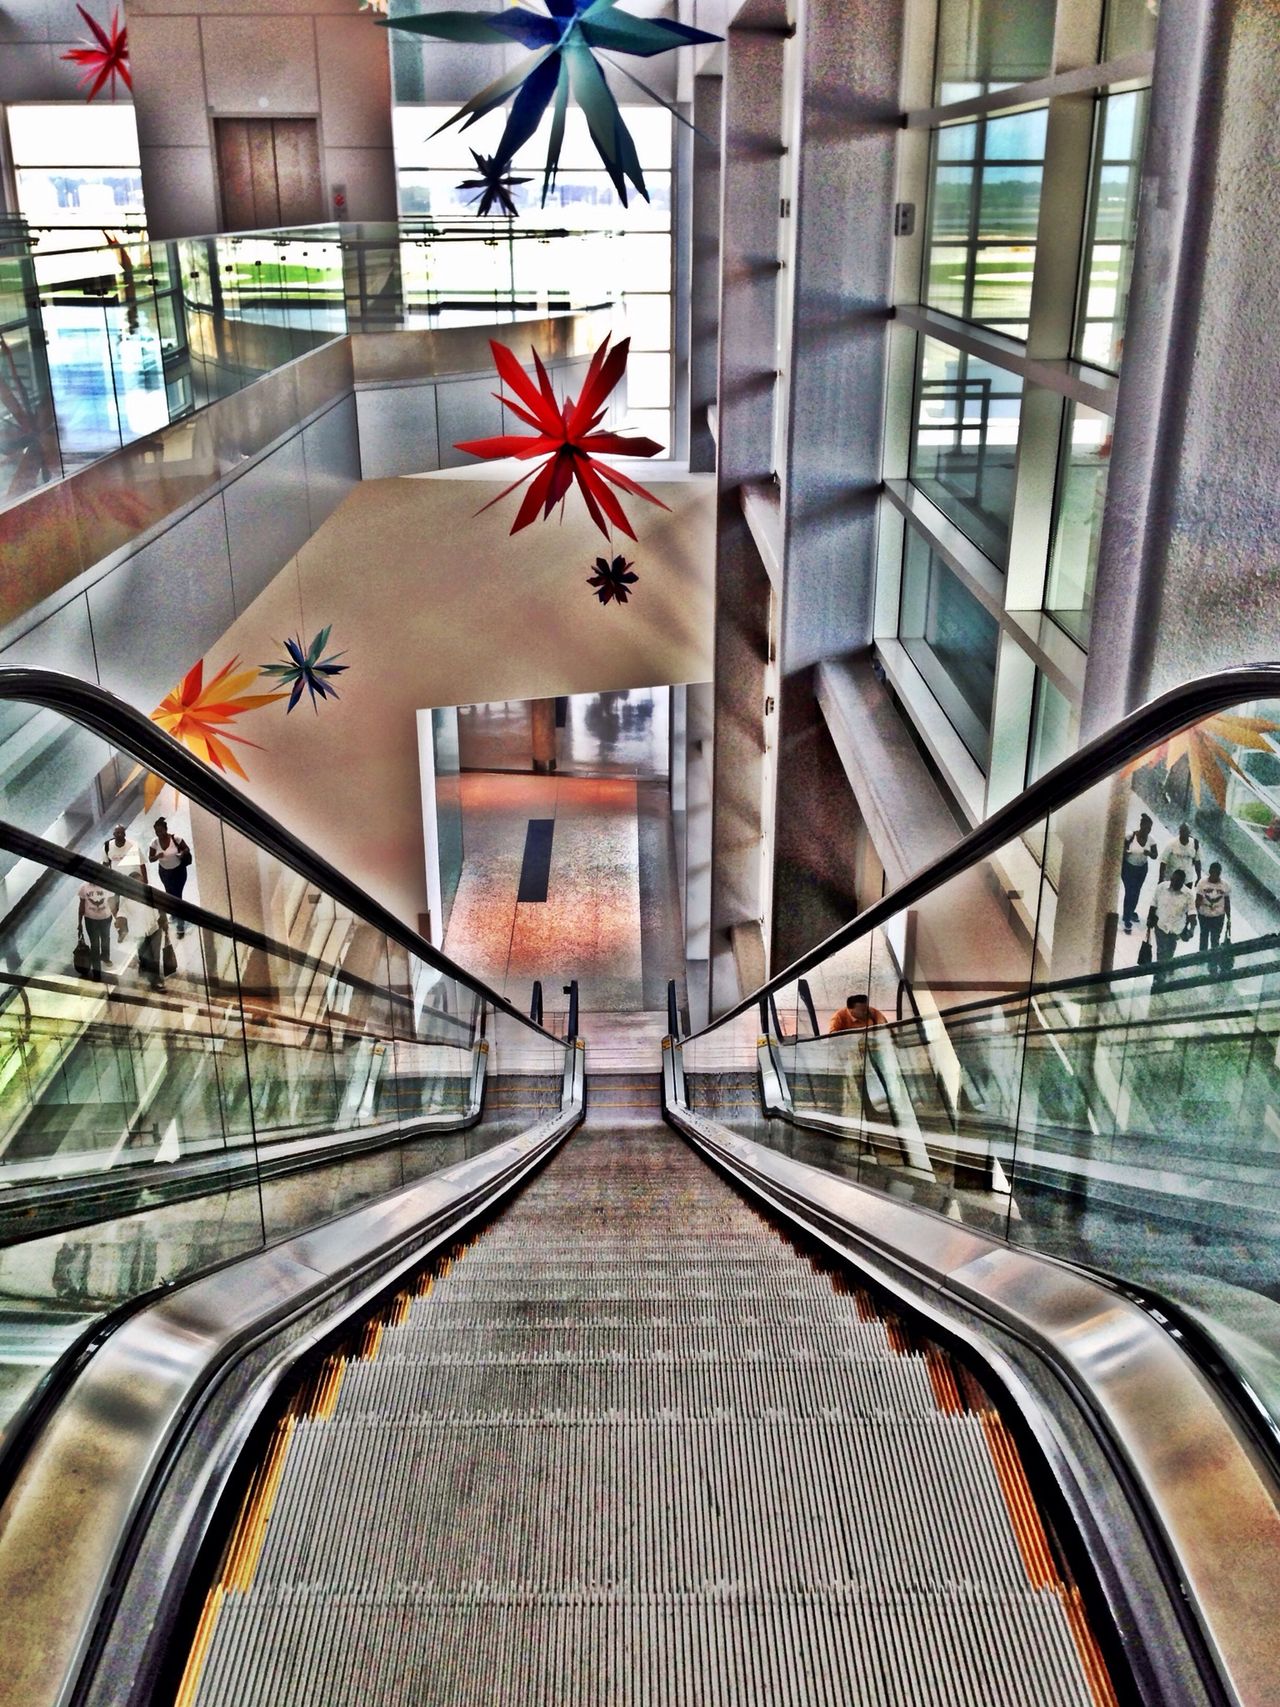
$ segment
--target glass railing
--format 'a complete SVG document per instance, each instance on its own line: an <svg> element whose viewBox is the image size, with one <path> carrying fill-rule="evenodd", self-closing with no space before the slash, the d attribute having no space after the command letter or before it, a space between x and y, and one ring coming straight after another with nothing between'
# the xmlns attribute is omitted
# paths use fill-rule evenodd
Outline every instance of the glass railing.
<svg viewBox="0 0 1280 1707"><path fill-rule="evenodd" d="M800 961L750 1004L681 1046L690 1107L757 1141L1000 1238L1104 1273L1145 1296L1230 1366L1260 1412L1280 1432L1280 666L1268 666L1193 685L1148 708L1045 778L940 862Z"/></svg>
<svg viewBox="0 0 1280 1707"><path fill-rule="evenodd" d="M566 1046L469 979L234 794L142 718L95 691L50 675L61 709L13 696L15 672L0 672L0 905L0 1445L59 1359L116 1308L140 1295L319 1222L505 1140L560 1108Z"/></svg>
<svg viewBox="0 0 1280 1707"><path fill-rule="evenodd" d="M386 224L340 224L159 242L136 228L92 232L80 227L30 227L12 218L0 221L0 506L222 398L348 331L462 326L570 311L621 301L627 291L669 290L669 278L646 283L655 266L648 233L520 229L507 220L452 227L423 220Z"/></svg>

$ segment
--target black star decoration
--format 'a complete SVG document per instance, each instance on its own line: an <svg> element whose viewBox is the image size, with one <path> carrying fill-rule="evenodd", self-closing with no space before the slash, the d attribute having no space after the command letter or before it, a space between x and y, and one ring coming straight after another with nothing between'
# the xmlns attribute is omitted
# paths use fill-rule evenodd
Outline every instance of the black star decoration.
<svg viewBox="0 0 1280 1707"><path fill-rule="evenodd" d="M479 176L462 182L456 187L460 190L480 190L480 195L469 198L470 205L478 203L477 214L480 218L489 215L496 206L501 214L513 218L519 215L511 192L513 188L531 181L527 176L518 178L510 175L510 161L496 156L484 156L471 149Z"/></svg>
<svg viewBox="0 0 1280 1707"><path fill-rule="evenodd" d="M610 560L599 556L595 561L595 573L588 577L588 585L592 587L602 605L607 605L613 598L620 606L628 601L629 591L638 581L638 576L631 572L632 564L619 555Z"/></svg>

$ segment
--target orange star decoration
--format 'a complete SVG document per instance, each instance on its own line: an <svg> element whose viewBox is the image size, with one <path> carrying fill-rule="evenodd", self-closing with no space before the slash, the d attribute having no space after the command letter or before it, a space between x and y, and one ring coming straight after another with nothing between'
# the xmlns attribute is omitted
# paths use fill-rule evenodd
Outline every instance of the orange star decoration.
<svg viewBox="0 0 1280 1707"><path fill-rule="evenodd" d="M247 781L246 773L226 742L257 746L242 736L231 734L225 726L245 713L287 697L283 692L256 694L246 692L257 680L260 672L255 668L236 670L240 660L236 656L205 684L203 659L195 664L151 714L151 719L201 761L222 772L229 772ZM152 774L147 777L144 792L144 811L149 809L164 787L163 779Z"/></svg>
<svg viewBox="0 0 1280 1707"><path fill-rule="evenodd" d="M1206 785L1219 807L1225 809L1228 774L1245 775L1234 755L1234 747L1270 752L1273 746L1266 736L1280 732L1280 725L1268 719L1232 713L1225 713L1208 717L1192 727L1173 736L1125 767L1124 776L1161 762L1169 772L1182 760L1186 760L1195 804L1200 805L1202 785Z"/></svg>

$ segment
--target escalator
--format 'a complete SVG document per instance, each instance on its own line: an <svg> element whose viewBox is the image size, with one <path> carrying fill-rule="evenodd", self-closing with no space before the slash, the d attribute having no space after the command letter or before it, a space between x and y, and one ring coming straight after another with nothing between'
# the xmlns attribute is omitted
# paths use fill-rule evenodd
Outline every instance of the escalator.
<svg viewBox="0 0 1280 1707"><path fill-rule="evenodd" d="M28 903L5 962L0 1137L19 1136L10 1176L0 1147L0 1353L13 1373L0 1498L1 1703L541 1704L850 1703L1254 1704L1276 1700L1280 1532L1268 1368L1276 1231L1262 1131L1275 1061L1273 942L1257 849L1178 791L1191 729L1222 743L1261 724L1280 672L1265 669L1182 689L1053 772L955 850L696 1037L670 1032L647 1086L588 1077L574 1012L545 1030L476 983L141 719L100 692L42 672L0 672L0 763L54 725L79 759L58 824L29 786L0 838ZM160 900L111 875L120 908L159 910L187 929L163 990L143 989L127 958L96 980L67 969L66 896L90 876L104 818L132 809L149 773L177 786L187 803L198 890ZM1112 856L1137 802L1189 817L1233 854L1233 942L1160 944L1152 965L1124 949ZM892 1015L901 1016L828 1036L826 1019L855 990Z"/></svg>

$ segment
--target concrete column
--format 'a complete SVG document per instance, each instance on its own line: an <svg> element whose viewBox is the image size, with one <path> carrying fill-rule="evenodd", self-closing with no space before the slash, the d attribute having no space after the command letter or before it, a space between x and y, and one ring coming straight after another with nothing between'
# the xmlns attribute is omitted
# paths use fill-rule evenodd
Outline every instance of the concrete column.
<svg viewBox="0 0 1280 1707"><path fill-rule="evenodd" d="M556 698L543 698L530 701L532 770L537 774L550 774L556 771Z"/></svg>
<svg viewBox="0 0 1280 1707"><path fill-rule="evenodd" d="M808 0L798 11L799 97L790 145L795 153L794 262L787 274L792 330L785 464L782 476L783 590L780 650L781 749L775 818L780 825L823 821L827 767L804 761L821 744L810 672L821 659L857 652L870 644L873 632L877 529L893 251L893 207L903 9L887 0ZM843 886L795 841L774 868L775 968L806 947L804 921L820 936L829 923L829 901ZM814 894L826 895L828 906L812 907Z"/></svg>
<svg viewBox="0 0 1280 1707"><path fill-rule="evenodd" d="M787 24L782 0L747 0L727 34L722 104L721 276L718 393L720 448L717 467L717 530L710 962L710 1010L721 1012L739 997L730 933L748 926L758 930L762 914L761 861L765 678L768 660L769 582L740 505L743 484L771 480L782 105L783 53Z"/></svg>
<svg viewBox="0 0 1280 1707"><path fill-rule="evenodd" d="M1280 550L1277 545L1280 439L1275 430L1275 398L1280 392L1280 340L1275 335L1275 305L1280 296L1280 200L1274 193L1280 48L1274 0L1162 0L1134 268L1082 715L1082 739L1098 734L1139 703L1179 681L1239 662L1276 656L1280 646Z"/></svg>
<svg viewBox="0 0 1280 1707"><path fill-rule="evenodd" d="M692 472L712 472L716 465L716 448L706 412L715 404L718 359L720 251L719 240L721 186L720 138L722 121L722 80L718 74L697 76L693 83L693 121L696 127L692 150L692 174L689 189L691 236L689 260L689 465Z"/></svg>

